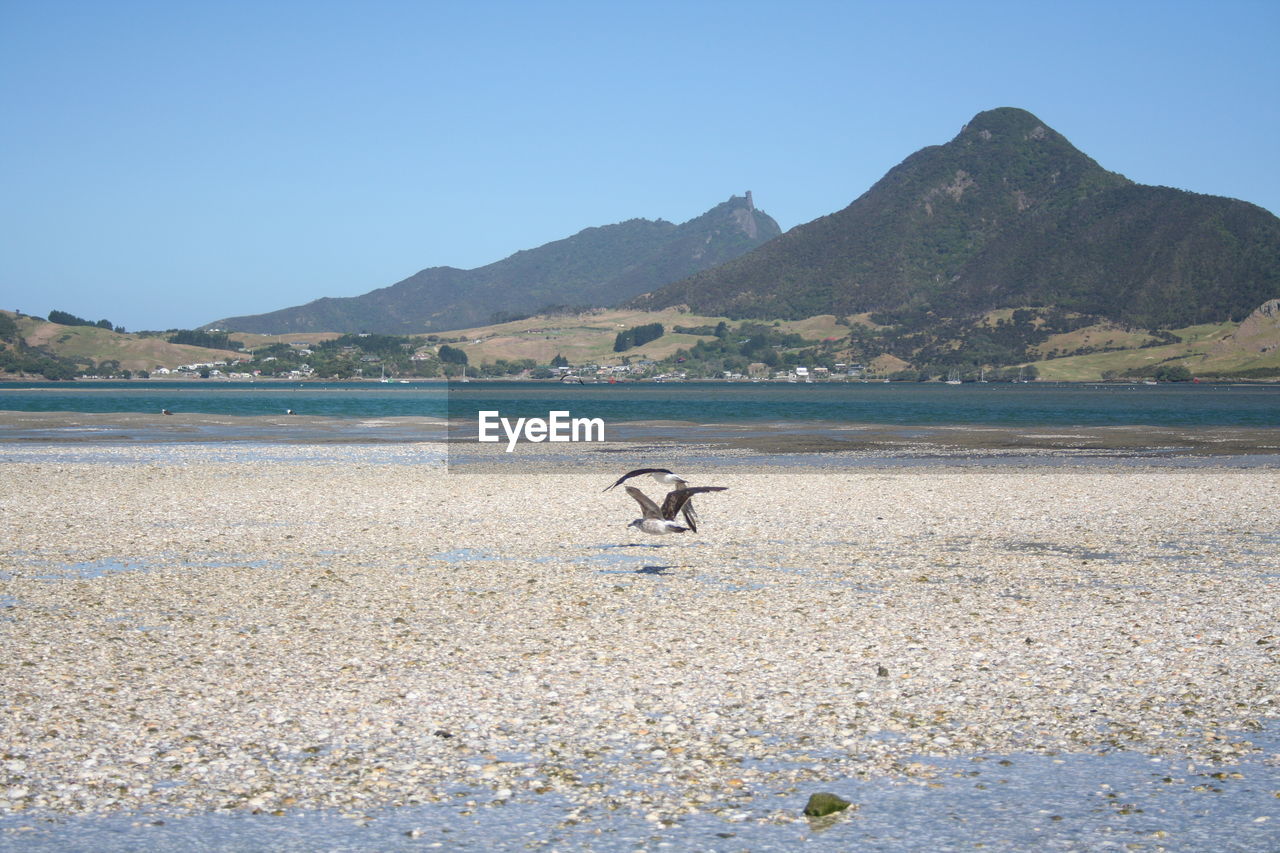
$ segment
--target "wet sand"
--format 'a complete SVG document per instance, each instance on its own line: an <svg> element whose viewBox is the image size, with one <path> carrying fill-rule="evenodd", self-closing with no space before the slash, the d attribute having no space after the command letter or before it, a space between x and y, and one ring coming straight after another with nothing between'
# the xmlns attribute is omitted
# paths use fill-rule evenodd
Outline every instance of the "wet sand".
<svg viewBox="0 0 1280 853"><path fill-rule="evenodd" d="M1241 428L1101 427L1070 427L894 426L859 424L818 424L702 425L674 422L609 424L607 436L611 443L697 445L716 450L740 450L766 454L823 453L973 455L1023 453L1054 453L1135 456L1176 456L1280 455L1280 429ZM444 421L426 417L336 418L296 415L245 417L177 412L173 415L116 413L20 412L0 411L0 442L42 443L171 442L398 443L446 440ZM474 423L454 427L457 449L465 454L494 451L495 447L474 448ZM563 449L544 445L523 448L545 452Z"/></svg>
<svg viewBox="0 0 1280 853"><path fill-rule="evenodd" d="M443 423L440 419L422 417L368 418L340 418L303 415L241 416L175 412L171 415L131 413L35 412L0 411L0 443L13 442L62 444L70 443L193 442L357 443L409 443L445 439Z"/></svg>
<svg viewBox="0 0 1280 853"><path fill-rule="evenodd" d="M685 826L753 836L752 849L770 849L771 828L795 826L807 792L831 789L856 799L859 785L932 785L948 775L946 761L1025 754L1142 755L1165 763L1181 797L1232 797L1213 838L1278 840L1251 792L1280 789L1273 743L1263 736L1279 717L1280 477L1274 468L1069 466L864 468L733 466L736 451L710 452L686 475L730 490L699 497L700 531L681 537L650 539L625 528L638 508L621 490L601 491L623 469L664 460L647 454L570 452L555 466L474 466L472 477L452 471L443 445L258 447L110 444L86 462L72 445L0 444L0 502L7 524L1 569L0 847L58 826L49 816L147 815L179 825L184 816L330 814L375 824L390 810L445 807L465 824L506 804L542 812L548 834L572 825L607 830L615 814L679 845ZM1205 841L1185 799L1158 818L1107 812L1108 835L1191 850ZM1068 839L1082 826L1056 820L1043 828Z"/></svg>

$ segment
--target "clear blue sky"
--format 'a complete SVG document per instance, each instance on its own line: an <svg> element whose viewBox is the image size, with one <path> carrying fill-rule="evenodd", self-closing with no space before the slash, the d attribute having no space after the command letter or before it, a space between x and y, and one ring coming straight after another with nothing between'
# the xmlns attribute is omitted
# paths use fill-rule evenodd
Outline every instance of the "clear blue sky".
<svg viewBox="0 0 1280 853"><path fill-rule="evenodd" d="M910 153L951 139L976 112L1005 105L1028 109L1104 166L1136 181L1234 197L1280 212L1280 2L1187 2L680 2L392 2L0 0L0 307L44 315L54 308L138 330L191 327L231 315L265 312L327 296L359 295L435 265L474 268L581 230L637 217L684 221L745 190L786 229L842 209Z"/></svg>

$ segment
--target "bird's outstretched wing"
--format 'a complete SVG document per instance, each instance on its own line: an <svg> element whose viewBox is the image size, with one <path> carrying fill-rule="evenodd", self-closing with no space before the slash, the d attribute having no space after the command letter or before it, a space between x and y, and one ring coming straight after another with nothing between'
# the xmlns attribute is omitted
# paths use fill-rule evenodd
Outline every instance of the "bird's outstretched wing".
<svg viewBox="0 0 1280 853"><path fill-rule="evenodd" d="M682 513L685 520L691 530L696 532L696 516L689 501L694 494L727 490L727 487L702 486L689 488L680 488L673 490L667 494L662 507L662 518L669 520L674 520L677 513Z"/></svg>
<svg viewBox="0 0 1280 853"><path fill-rule="evenodd" d="M607 491L621 484L630 478L646 474L672 474L671 470L658 468L643 468L636 469L625 474L603 491Z"/></svg>
<svg viewBox="0 0 1280 853"><path fill-rule="evenodd" d="M698 517L693 504L691 500L686 500L681 507L680 511L688 528L693 532L697 532L697 523Z"/></svg>
<svg viewBox="0 0 1280 853"><path fill-rule="evenodd" d="M657 504L637 488L628 485L625 490L640 504L644 518L663 518L662 513Z"/></svg>

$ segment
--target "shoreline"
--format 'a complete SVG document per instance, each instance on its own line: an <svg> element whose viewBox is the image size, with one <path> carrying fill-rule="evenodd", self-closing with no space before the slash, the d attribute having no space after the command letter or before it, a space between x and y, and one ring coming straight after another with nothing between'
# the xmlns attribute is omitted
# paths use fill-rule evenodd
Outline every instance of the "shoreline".
<svg viewBox="0 0 1280 853"><path fill-rule="evenodd" d="M175 375L125 378L81 377L71 380L51 380L40 377L26 377L0 374L0 383L61 387L86 384L164 382L227 384L285 383L302 385L342 383L362 384L460 384L461 378L429 377L407 377L384 380L380 378L350 378L346 379L262 376L250 378L179 376ZM602 385L615 384L638 385L669 384L697 384L762 385L797 384L787 380L771 379L758 380L705 377L686 379L640 379L594 380L569 384L558 378L539 379L515 376L487 377L468 376L465 383L517 382L521 383ZM1125 387L1151 384L1141 379L1037 380L1022 382L981 382L963 379L961 385L1009 385L1014 384ZM1260 379L1237 377L1198 379L1188 382L1158 382L1159 385L1200 385L1280 386L1280 376L1274 378ZM850 378L814 380L813 385L878 384L889 383L907 385L919 384L934 385L947 384L943 379L933 379L922 383L917 380L874 380Z"/></svg>
<svg viewBox="0 0 1280 853"><path fill-rule="evenodd" d="M675 449L689 445L762 454L837 455L851 453L893 456L931 454L940 456L1046 454L1148 457L1280 456L1280 427L1148 427L1142 426L1042 427L1017 426L840 424L805 422L746 424L696 424L672 422L631 422L606 425L606 442L600 448L584 442L571 450L612 452L613 446L664 445ZM48 412L0 411L0 444L182 443L391 444L446 441L446 422L442 418L405 416L346 418L300 415L240 416L233 415ZM451 450L466 456L485 455L495 449L475 443L469 422L450 427L448 441ZM571 448L521 441L516 452L559 453Z"/></svg>

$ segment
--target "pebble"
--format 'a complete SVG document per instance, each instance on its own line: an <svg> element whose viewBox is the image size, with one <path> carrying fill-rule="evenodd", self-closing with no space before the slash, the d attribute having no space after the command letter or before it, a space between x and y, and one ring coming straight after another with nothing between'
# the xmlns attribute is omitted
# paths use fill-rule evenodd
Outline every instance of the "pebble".
<svg viewBox="0 0 1280 853"><path fill-rule="evenodd" d="M189 463L6 462L0 492L8 546L0 560L0 695L0 813L66 813L339 810L360 816L397 803L456 802L460 810L556 791L585 811L625 807L655 823L707 809L730 821L791 819L770 811L765 795L852 777L930 778L929 755L1140 750L1220 769L1252 751L1249 733L1280 714L1276 692L1280 479L1268 468L949 467L796 469L705 464L695 481L730 487L699 502L699 533L656 541L627 530L635 503L603 488L616 477L620 454L542 471L445 472L440 466L363 465L359 446L330 449L341 465L274 447L271 461L248 465L195 456Z"/></svg>

